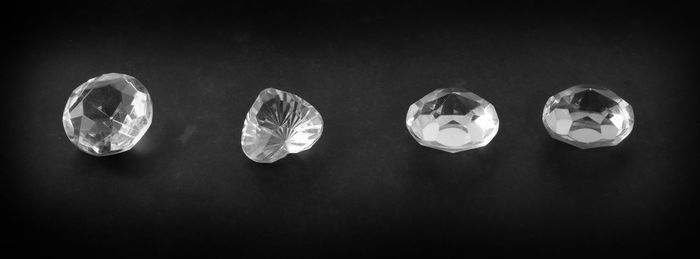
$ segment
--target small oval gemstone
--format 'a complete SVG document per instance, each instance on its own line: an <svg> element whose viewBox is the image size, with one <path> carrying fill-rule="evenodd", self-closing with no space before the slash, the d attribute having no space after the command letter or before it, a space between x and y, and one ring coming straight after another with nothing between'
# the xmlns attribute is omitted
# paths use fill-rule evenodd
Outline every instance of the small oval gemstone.
<svg viewBox="0 0 700 259"><path fill-rule="evenodd" d="M323 121L319 112L310 104L299 96L273 88L268 88L260 92L247 115L242 132L241 143L243 151L251 160L261 163L272 163L284 157L290 153L299 153L312 147L321 136L323 128Z"/></svg>
<svg viewBox="0 0 700 259"><path fill-rule="evenodd" d="M499 120L494 106L484 99L473 93L461 88L444 88L433 91L410 106L406 118L406 125L410 133L419 144L440 150L453 153L486 146L496 135L499 127Z"/></svg>
<svg viewBox="0 0 700 259"><path fill-rule="evenodd" d="M610 90L595 85L579 85L567 89L549 98L544 108L542 119L546 129L553 138L583 149L617 145L631 133L634 123L634 113L631 105Z"/></svg>
<svg viewBox="0 0 700 259"><path fill-rule="evenodd" d="M102 156L116 154L130 150L143 136L149 127L152 120L152 104L150 96L145 87L135 78L125 74L109 73L89 80L76 88L69 98L63 113L63 121L64 129L70 141L81 150L91 155Z"/></svg>

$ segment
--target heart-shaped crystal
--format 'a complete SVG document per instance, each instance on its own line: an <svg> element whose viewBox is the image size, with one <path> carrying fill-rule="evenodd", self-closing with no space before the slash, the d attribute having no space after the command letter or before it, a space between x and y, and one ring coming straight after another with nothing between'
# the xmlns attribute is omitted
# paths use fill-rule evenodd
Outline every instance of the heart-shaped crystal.
<svg viewBox="0 0 700 259"><path fill-rule="evenodd" d="M245 120L241 140L241 144L244 152L251 160L262 163L272 163L284 157L289 153L297 153L311 148L320 137L323 129L323 121L319 112L310 104L298 96L290 93L272 88L261 91L248 113Z"/></svg>

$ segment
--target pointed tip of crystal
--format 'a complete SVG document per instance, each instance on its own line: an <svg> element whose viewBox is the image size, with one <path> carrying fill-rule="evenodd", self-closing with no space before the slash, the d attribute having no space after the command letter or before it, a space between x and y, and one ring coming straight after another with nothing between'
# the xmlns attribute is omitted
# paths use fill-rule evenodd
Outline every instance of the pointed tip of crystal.
<svg viewBox="0 0 700 259"><path fill-rule="evenodd" d="M309 103L297 95L273 88L266 88L260 92L250 109L244 122L241 139L241 146L247 157L256 162L263 163L271 163L283 158L290 153L299 153L312 147L320 137L323 129L323 120L319 112Z"/></svg>

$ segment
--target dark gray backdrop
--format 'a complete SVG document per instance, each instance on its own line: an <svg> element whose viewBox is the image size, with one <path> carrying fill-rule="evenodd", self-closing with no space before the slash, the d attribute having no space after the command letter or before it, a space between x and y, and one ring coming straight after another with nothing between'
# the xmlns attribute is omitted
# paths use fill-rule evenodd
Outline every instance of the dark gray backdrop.
<svg viewBox="0 0 700 259"><path fill-rule="evenodd" d="M9 170L4 172L8 240L3 243L13 252L99 255L268 254L335 252L339 254L516 254L536 252L558 255L588 253L658 255L683 249L693 240L695 183L690 166L698 155L695 149L697 122L693 117L697 63L697 30L692 24L693 10L683 5L644 5L629 1L574 1L533 4L493 3L452 4L398 1L393 3L345 2L247 3L149 3L130 2L10 6L3 26L8 32L5 65L6 118L3 123L9 144L4 152ZM111 71L135 76L150 90L154 103L154 122L144 138L131 152L96 159L79 151L65 138L60 117L70 91L88 79ZM464 86L495 104L502 124L496 138L486 148L451 154L419 146L406 131L404 120L409 105L437 87ZM541 124L541 110L548 96L581 82L608 86L633 105L637 121L630 137L617 147L583 151L551 139ZM324 116L324 134L312 149L268 165L252 163L240 150L240 136L244 117L258 92L267 86L293 92L311 102Z"/></svg>

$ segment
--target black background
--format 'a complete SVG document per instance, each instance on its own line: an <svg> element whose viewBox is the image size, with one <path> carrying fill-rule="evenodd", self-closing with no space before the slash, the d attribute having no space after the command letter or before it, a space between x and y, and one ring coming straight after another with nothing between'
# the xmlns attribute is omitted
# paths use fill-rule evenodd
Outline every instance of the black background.
<svg viewBox="0 0 700 259"><path fill-rule="evenodd" d="M36 3L4 6L4 89L5 171L3 177L4 251L24 255L40 253L109 256L136 255L351 255L519 255L541 253L559 256L584 254L640 256L661 255L691 249L696 237L694 160L698 120L694 117L698 32L694 22L697 10L681 4L642 4L631 1L573 1L538 3L477 2L456 4L429 1L407 2L298 2L216 3L194 2L147 3L117 1L47 5ZM110 71L133 75L146 85L154 100L154 120L146 136L132 151L109 157L91 157L77 150L67 139L61 125L61 112L71 91L88 79ZM453 154L422 147L407 132L404 121L408 106L435 88L461 85L492 102L502 122L497 136L486 148ZM581 150L549 138L541 123L541 110L548 96L581 82L608 86L633 105L637 121L631 136L617 147ZM274 87L301 95L323 113L325 133L312 149L268 165L251 162L241 151L240 135L244 117L260 89Z"/></svg>

